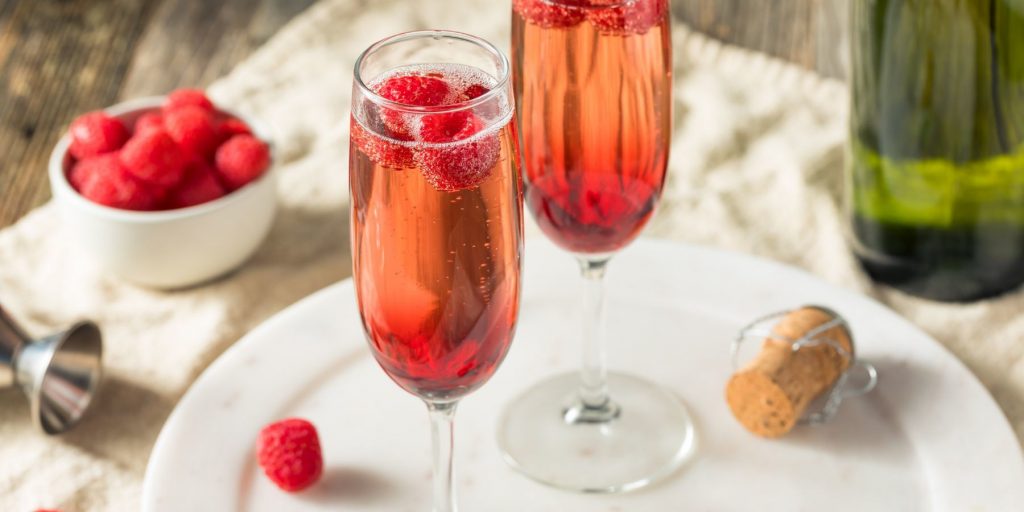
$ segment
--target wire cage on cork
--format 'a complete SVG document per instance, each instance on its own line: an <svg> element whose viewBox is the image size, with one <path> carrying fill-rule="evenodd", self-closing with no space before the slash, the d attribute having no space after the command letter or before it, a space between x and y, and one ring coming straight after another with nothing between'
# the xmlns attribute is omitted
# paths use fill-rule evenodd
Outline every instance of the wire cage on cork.
<svg viewBox="0 0 1024 512"><path fill-rule="evenodd" d="M736 419L749 431L763 437L781 437L799 424L815 425L827 422L834 416L845 399L864 394L874 389L878 380L877 370L869 363L857 360L852 334L847 321L834 311L823 306L805 306L800 308L770 314L755 320L741 330L731 344L732 362L735 371L726 386L726 399ZM751 339L762 340L761 351L744 363L741 353ZM855 378L862 382L858 385L852 384Z"/></svg>

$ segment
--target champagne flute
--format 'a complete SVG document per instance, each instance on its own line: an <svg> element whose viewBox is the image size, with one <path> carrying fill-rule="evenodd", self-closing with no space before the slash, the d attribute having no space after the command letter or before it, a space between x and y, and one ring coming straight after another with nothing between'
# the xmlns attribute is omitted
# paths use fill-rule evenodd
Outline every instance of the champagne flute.
<svg viewBox="0 0 1024 512"><path fill-rule="evenodd" d="M422 31L396 35L372 45L358 59L355 70L349 162L354 278L361 318L371 351L382 368L400 387L426 401L432 425L434 468L434 512L449 512L456 509L453 481L453 417L458 400L488 381L506 355L512 339L519 309L522 248L522 192L507 58L491 44L468 34L443 31Z"/></svg>
<svg viewBox="0 0 1024 512"><path fill-rule="evenodd" d="M650 218L662 189L666 173L672 117L672 62L668 0L514 0L512 36L513 76L524 154L526 201L542 231L559 246L573 254L579 262L584 283L583 365L581 374L558 375L531 388L509 405L499 428L499 442L509 463L527 475L552 486L588 492L613 492L638 488L672 472L691 454L695 442L692 423L683 404L673 393L639 378L607 371L603 331L605 312L603 279L610 257L636 237Z"/></svg>

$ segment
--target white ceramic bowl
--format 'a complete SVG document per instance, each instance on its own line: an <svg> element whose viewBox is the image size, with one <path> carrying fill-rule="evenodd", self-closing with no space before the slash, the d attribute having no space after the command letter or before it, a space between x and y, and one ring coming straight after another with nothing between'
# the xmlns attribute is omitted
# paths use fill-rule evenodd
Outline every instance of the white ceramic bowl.
<svg viewBox="0 0 1024 512"><path fill-rule="evenodd" d="M273 145L265 128L253 120L234 112L224 111L247 122L257 137L271 145L271 168L255 181L214 201L182 209L148 212L121 210L93 203L73 189L67 179L65 169L71 159L67 152L70 141L67 134L57 143L49 162L49 177L53 197L60 212L65 233L73 237L76 244L94 257L104 269L140 285L165 289L186 287L207 281L237 268L251 256L267 235L276 210L276 194ZM138 116L163 105L164 97L150 97L123 102L107 109L108 113L125 121L130 127Z"/></svg>

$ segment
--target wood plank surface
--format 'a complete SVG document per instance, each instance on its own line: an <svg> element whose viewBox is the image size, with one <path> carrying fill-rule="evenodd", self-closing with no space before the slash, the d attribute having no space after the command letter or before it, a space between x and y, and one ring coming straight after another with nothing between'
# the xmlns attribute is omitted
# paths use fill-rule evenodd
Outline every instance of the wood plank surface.
<svg viewBox="0 0 1024 512"><path fill-rule="evenodd" d="M315 0L0 0L0 228L7 226L49 197L45 166L51 149L71 119L79 113L104 107L126 98L163 93L180 86L205 86L225 73L269 38L283 25ZM672 0L676 17L719 39L773 54L834 76L840 75L833 35L842 20L836 13L843 0Z"/></svg>
<svg viewBox="0 0 1024 512"><path fill-rule="evenodd" d="M72 116L79 112L104 106L116 100L129 65L131 52L153 14L154 2L143 0L120 0L85 2L41 1L7 2L0 4L0 226L5 226L47 198L46 163L51 148Z"/></svg>

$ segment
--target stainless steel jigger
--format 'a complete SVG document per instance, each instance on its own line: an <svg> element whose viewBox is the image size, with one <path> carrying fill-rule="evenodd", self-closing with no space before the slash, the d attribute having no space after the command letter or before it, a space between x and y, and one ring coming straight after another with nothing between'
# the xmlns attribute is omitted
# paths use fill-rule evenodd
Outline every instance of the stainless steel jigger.
<svg viewBox="0 0 1024 512"><path fill-rule="evenodd" d="M81 322L62 332L37 340L30 340L0 306L0 389L18 386L29 398L34 424L48 435L60 434L74 426L81 418L89 406L100 380L102 345L101 332L93 322Z"/></svg>

